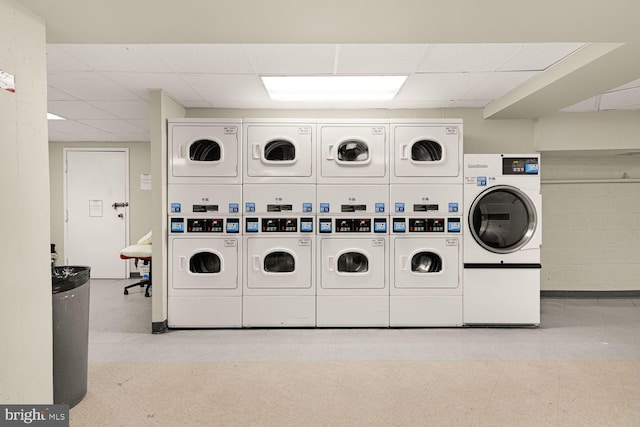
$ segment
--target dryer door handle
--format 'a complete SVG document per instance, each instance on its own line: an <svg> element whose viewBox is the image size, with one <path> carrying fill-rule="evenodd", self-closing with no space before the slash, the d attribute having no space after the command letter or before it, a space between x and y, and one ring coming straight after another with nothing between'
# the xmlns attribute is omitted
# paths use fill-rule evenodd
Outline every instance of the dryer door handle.
<svg viewBox="0 0 640 427"><path fill-rule="evenodd" d="M185 144L181 144L179 147L178 153L178 157L182 159L186 158L186 146Z"/></svg>
<svg viewBox="0 0 640 427"><path fill-rule="evenodd" d="M186 257L184 256L180 256L179 259L179 267L180 271L185 271L186 265Z"/></svg>
<svg viewBox="0 0 640 427"><path fill-rule="evenodd" d="M257 271L261 270L260 269L260 255L253 255L252 258L253 269Z"/></svg>
<svg viewBox="0 0 640 427"><path fill-rule="evenodd" d="M400 158L403 160L407 160L408 158L408 144L402 144L400 147Z"/></svg>
<svg viewBox="0 0 640 427"><path fill-rule="evenodd" d="M259 143L255 143L253 144L252 145L252 158L255 159L259 159L261 158L260 151L260 145Z"/></svg>
<svg viewBox="0 0 640 427"><path fill-rule="evenodd" d="M328 256L326 257L327 261L327 270L331 272L335 271L334 270L333 265L333 261L334 257L332 256Z"/></svg>
<svg viewBox="0 0 640 427"><path fill-rule="evenodd" d="M406 256L400 256L399 260L400 262L400 266L401 270L406 271L408 268L408 257Z"/></svg>
<svg viewBox="0 0 640 427"><path fill-rule="evenodd" d="M334 145L332 144L327 145L328 151L326 159L329 160L334 160L333 151L333 149Z"/></svg>

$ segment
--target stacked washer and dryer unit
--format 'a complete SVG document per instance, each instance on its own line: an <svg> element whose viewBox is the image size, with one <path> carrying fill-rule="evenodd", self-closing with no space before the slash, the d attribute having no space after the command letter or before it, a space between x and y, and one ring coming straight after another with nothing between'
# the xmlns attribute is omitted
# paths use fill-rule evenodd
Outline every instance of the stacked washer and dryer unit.
<svg viewBox="0 0 640 427"><path fill-rule="evenodd" d="M313 121L245 119L243 123L244 173L243 198L245 228L244 245L243 327L312 327L316 325L315 246L315 208L316 202L315 125Z"/></svg>
<svg viewBox="0 0 640 427"><path fill-rule="evenodd" d="M462 193L463 125L461 120L391 120L391 180L390 184L391 220L391 243L390 326L461 326L463 322L462 250L463 246L462 223Z"/></svg>
<svg viewBox="0 0 640 427"><path fill-rule="evenodd" d="M170 121L168 125L168 246L169 250L168 271L168 327L242 327L242 228L241 223L242 181L241 120L182 119Z"/></svg>

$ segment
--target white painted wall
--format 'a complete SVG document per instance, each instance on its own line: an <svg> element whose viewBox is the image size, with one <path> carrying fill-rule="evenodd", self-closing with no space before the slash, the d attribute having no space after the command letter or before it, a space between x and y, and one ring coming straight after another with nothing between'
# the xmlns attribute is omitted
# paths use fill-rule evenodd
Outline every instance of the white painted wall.
<svg viewBox="0 0 640 427"><path fill-rule="evenodd" d="M166 186L167 178L167 119L185 117L185 110L162 90L151 90L151 121L150 125L151 139L151 153L152 193L153 265L152 321L155 325L167 321L167 190Z"/></svg>
<svg viewBox="0 0 640 427"><path fill-rule="evenodd" d="M48 404L53 402L52 363L52 322L49 235L49 189L46 105L46 77L45 26L40 19L13 0L0 0L0 69L14 74L17 86L15 94L0 89L0 143L2 150L0 157L0 180L2 184L0 218L3 232L0 247L1 272L0 287L0 404Z"/></svg>
<svg viewBox="0 0 640 427"><path fill-rule="evenodd" d="M141 237L150 231L152 226L151 201L151 191L140 191L140 174L151 172L150 151L150 142L130 142L126 143L110 142L49 142L49 157L51 208L51 243L55 243L59 259L64 259L64 201L63 197L64 183L64 167L63 148L129 148L129 199L130 243L134 243ZM130 262L131 272L137 271L132 260ZM57 263L61 266L61 260Z"/></svg>

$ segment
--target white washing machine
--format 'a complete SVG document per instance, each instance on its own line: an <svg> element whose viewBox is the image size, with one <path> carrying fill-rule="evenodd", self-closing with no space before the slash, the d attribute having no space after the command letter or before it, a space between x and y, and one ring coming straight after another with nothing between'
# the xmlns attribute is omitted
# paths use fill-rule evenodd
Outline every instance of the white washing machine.
<svg viewBox="0 0 640 427"><path fill-rule="evenodd" d="M242 121L231 119L171 119L168 123L168 183L242 184L241 160L241 135Z"/></svg>
<svg viewBox="0 0 640 427"><path fill-rule="evenodd" d="M317 285L317 327L389 327L389 276L388 213L386 209L388 205L388 185L318 185L317 194L319 209L317 229L318 274Z"/></svg>
<svg viewBox="0 0 640 427"><path fill-rule="evenodd" d="M425 327L462 326L463 317L462 284L462 186L457 184L440 184L422 185L391 185L390 196L394 211L391 218L390 255L390 326L415 327Z"/></svg>
<svg viewBox="0 0 640 427"><path fill-rule="evenodd" d="M243 327L312 327L316 325L315 276L315 261L316 253L314 227L315 185L311 184L244 184L245 225L244 246L245 269L243 291Z"/></svg>
<svg viewBox="0 0 640 427"><path fill-rule="evenodd" d="M316 153L315 136L316 125L314 120L293 120L289 119L285 121L274 119L244 119L243 124L244 168L244 183L301 183L314 184L316 180L315 171L316 167L315 162Z"/></svg>
<svg viewBox="0 0 640 427"><path fill-rule="evenodd" d="M463 279L464 283L464 324L521 324L538 325L540 318L540 264L542 225L540 182L540 154L476 154L464 156L464 257Z"/></svg>
<svg viewBox="0 0 640 427"><path fill-rule="evenodd" d="M322 184L343 184L347 181L351 184L389 184L388 163L388 144L389 124L388 120L368 120L364 121L344 120L318 121L317 127L318 141L318 172L317 183Z"/></svg>
<svg viewBox="0 0 640 427"><path fill-rule="evenodd" d="M194 185L175 184L168 186L169 214L168 221L168 249L169 253L168 268L168 326L175 328L223 328L242 327L242 250L240 201L242 186Z"/></svg>
<svg viewBox="0 0 640 427"><path fill-rule="evenodd" d="M390 123L391 142L390 167L390 183L448 183L461 185L463 180L462 168L463 156L463 124L461 119L428 119L412 120L392 119Z"/></svg>

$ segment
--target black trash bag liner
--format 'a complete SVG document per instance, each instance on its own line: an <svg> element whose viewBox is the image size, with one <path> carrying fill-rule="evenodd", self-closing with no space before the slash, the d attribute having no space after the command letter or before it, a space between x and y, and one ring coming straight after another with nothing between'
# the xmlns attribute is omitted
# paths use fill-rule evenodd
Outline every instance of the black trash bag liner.
<svg viewBox="0 0 640 427"><path fill-rule="evenodd" d="M90 267L84 266L56 266L51 268L52 292L54 294L74 289L88 282L90 275Z"/></svg>

